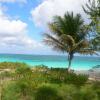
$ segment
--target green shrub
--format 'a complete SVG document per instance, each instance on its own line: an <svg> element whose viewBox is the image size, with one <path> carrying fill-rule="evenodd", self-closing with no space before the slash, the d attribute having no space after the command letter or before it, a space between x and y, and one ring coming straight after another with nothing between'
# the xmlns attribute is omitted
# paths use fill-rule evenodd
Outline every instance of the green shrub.
<svg viewBox="0 0 100 100"><path fill-rule="evenodd" d="M78 89L73 85L62 85L60 88L59 93L63 98L63 100L80 100L80 94L78 93L80 93L79 89Z"/></svg>
<svg viewBox="0 0 100 100"><path fill-rule="evenodd" d="M8 84L3 90L3 95L2 100L33 100L34 98L34 86L33 86L31 81L21 80L19 80L13 83Z"/></svg>
<svg viewBox="0 0 100 100"><path fill-rule="evenodd" d="M0 74L0 79L7 78L9 78L13 77L13 73L12 72L8 72L6 71L1 73Z"/></svg>
<svg viewBox="0 0 100 100"><path fill-rule="evenodd" d="M73 83L77 86L80 86L85 85L86 81L87 83L88 77L89 76L80 74L76 76L76 80L74 82L76 83Z"/></svg>
<svg viewBox="0 0 100 100"><path fill-rule="evenodd" d="M0 69L14 69L20 66L26 65L24 64L26 63L13 62L1 62L0 65Z"/></svg>
<svg viewBox="0 0 100 100"><path fill-rule="evenodd" d="M68 73L65 77L64 82L68 84L73 84L79 87L80 86L84 85L87 81L88 80L88 76L87 75L83 75L79 74L81 75L77 75L74 73Z"/></svg>
<svg viewBox="0 0 100 100"><path fill-rule="evenodd" d="M96 92L91 85L85 85L87 86L83 86L80 91L81 93L81 97L82 99L80 100L99 100L98 96L97 96Z"/></svg>
<svg viewBox="0 0 100 100"><path fill-rule="evenodd" d="M27 80L31 79L33 75L32 70L26 65L28 64L23 64L21 65L15 69L16 78L18 79L22 78L26 78Z"/></svg>
<svg viewBox="0 0 100 100"><path fill-rule="evenodd" d="M96 89L100 89L100 81L97 81L93 82L93 88Z"/></svg>
<svg viewBox="0 0 100 100"><path fill-rule="evenodd" d="M3 89L2 94L3 92L2 100L18 100L20 96L19 92L19 88L16 88L18 87L14 84L11 84L11 83Z"/></svg>
<svg viewBox="0 0 100 100"><path fill-rule="evenodd" d="M97 82L93 82L93 88L96 92L98 96L99 99L100 97L100 81L95 81Z"/></svg>
<svg viewBox="0 0 100 100"><path fill-rule="evenodd" d="M48 86L43 86L39 88L38 89L35 95L35 100L63 100L62 97L58 96L57 91L57 90Z"/></svg>
<svg viewBox="0 0 100 100"><path fill-rule="evenodd" d="M69 84L73 84L79 87L80 86L84 85L87 81L88 80L88 76L86 75L82 75L80 74L78 75L72 72L70 73L68 73L65 69L55 68L53 70L53 68L49 71L48 71L47 75L48 73L47 77L48 75L48 82L53 83L59 84L64 83ZM44 75L44 77L45 77L45 76Z"/></svg>
<svg viewBox="0 0 100 100"><path fill-rule="evenodd" d="M21 74L23 74L30 71L32 70L26 65L28 64L24 64L23 62L23 64L17 67L16 69L16 73Z"/></svg>

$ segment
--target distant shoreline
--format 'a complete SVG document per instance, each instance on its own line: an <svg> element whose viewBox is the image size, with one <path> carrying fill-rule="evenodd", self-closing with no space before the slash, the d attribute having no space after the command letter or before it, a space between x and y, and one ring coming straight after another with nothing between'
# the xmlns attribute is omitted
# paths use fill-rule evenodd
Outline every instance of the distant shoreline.
<svg viewBox="0 0 100 100"><path fill-rule="evenodd" d="M25 63L31 66L41 65L45 65L49 67L50 69L50 67L57 68L57 67L60 68L67 68L68 64L67 56L57 55L28 55L18 54L20 55L16 54L0 54L0 62L18 62ZM75 56L72 62L72 66L71 68L75 70L88 70L97 65L100 65L100 57L91 57Z"/></svg>
<svg viewBox="0 0 100 100"><path fill-rule="evenodd" d="M42 54L44 55L40 54L24 54L12 53L0 53L0 55L20 55L33 56L63 56L67 58L67 54L60 54L52 55ZM93 56L87 55L76 55L73 57L96 57L100 58L99 54L98 56L92 55Z"/></svg>

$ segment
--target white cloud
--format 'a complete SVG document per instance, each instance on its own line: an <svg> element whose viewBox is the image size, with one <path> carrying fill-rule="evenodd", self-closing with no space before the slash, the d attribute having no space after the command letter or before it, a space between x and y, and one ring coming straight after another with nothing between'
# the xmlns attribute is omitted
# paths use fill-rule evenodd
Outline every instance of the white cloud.
<svg viewBox="0 0 100 100"><path fill-rule="evenodd" d="M75 13L81 13L85 19L86 16L83 11L82 6L87 0L43 0L43 2L34 9L33 8L31 12L33 20L37 26L43 26L47 24L47 22L50 22L51 21L53 16L58 15L62 16L65 12L69 11L73 11Z"/></svg>
<svg viewBox="0 0 100 100"><path fill-rule="evenodd" d="M14 2L21 3L26 3L28 1L26 0L0 0L0 3L16 3Z"/></svg>
<svg viewBox="0 0 100 100"><path fill-rule="evenodd" d="M9 49L11 50L13 47L13 50L19 49L22 50L20 49L29 50L33 50L39 48L43 47L42 46L41 43L37 42L37 41L30 38L27 34L27 24L24 22L20 20L16 20L10 19L3 13L2 9L0 9L0 47L2 47L2 48L0 48L1 49L4 47L5 48L8 50Z"/></svg>

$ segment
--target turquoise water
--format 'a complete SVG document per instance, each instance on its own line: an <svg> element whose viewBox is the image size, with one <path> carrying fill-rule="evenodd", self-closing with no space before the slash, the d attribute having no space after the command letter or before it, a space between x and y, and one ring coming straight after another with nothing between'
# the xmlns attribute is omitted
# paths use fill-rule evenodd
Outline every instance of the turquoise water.
<svg viewBox="0 0 100 100"><path fill-rule="evenodd" d="M63 68L61 67L65 68L69 65L68 64L67 56L51 56L35 55L27 55L11 54L0 54L0 62L5 62L3 61L12 62L23 62L28 64L32 66L37 65L42 65L40 64L47 65L49 67L58 67ZM96 57L90 56L92 57L85 57L78 56L74 57L74 58L72 62L72 68L75 69L79 70L82 69L82 70L85 69L89 69L93 67L93 66L100 65L100 57Z"/></svg>

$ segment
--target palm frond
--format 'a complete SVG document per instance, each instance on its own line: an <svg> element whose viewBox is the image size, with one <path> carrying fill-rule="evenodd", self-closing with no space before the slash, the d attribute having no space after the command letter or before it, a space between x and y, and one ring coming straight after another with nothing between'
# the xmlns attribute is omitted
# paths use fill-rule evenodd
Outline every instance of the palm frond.
<svg viewBox="0 0 100 100"><path fill-rule="evenodd" d="M51 30L53 34L55 34L59 36L63 33L62 32L55 24L52 23L49 23L48 25L50 30Z"/></svg>
<svg viewBox="0 0 100 100"><path fill-rule="evenodd" d="M54 50L61 51L63 52L66 51L66 47L64 46L65 45L60 42L59 41L58 39L49 34L44 33L46 34L43 35L45 36L44 43L53 47Z"/></svg>
<svg viewBox="0 0 100 100"><path fill-rule="evenodd" d="M74 46L75 45L75 41L71 35L69 35L63 34L62 36L61 34L60 40L64 45L66 43L70 48Z"/></svg>
<svg viewBox="0 0 100 100"><path fill-rule="evenodd" d="M54 18L54 22L53 22L56 26L57 28L61 30L61 31L66 34L67 33L65 33L67 28L66 29L66 24L64 20L61 16L55 16Z"/></svg>
<svg viewBox="0 0 100 100"><path fill-rule="evenodd" d="M92 16L94 16L95 13L96 13L96 9L98 8L96 6L95 4L97 4L95 3L95 0L90 0L88 3L86 3L86 8L83 6L83 9L85 13ZM86 9L87 8L87 9Z"/></svg>
<svg viewBox="0 0 100 100"><path fill-rule="evenodd" d="M100 51L100 36L96 36L95 38L91 40L92 46L93 49L97 51Z"/></svg>
<svg viewBox="0 0 100 100"><path fill-rule="evenodd" d="M88 50L87 48L85 49L85 48L78 51L80 54L84 54L89 55L90 54L91 55L96 54L94 55L98 55L95 51L89 48Z"/></svg>

